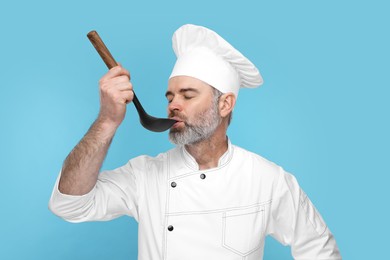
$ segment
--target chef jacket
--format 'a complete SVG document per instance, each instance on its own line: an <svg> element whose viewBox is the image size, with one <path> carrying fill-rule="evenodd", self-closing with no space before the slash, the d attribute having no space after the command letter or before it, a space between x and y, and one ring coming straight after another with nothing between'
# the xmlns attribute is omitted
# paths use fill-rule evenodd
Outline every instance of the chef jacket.
<svg viewBox="0 0 390 260"><path fill-rule="evenodd" d="M197 260L201 259L226 260L262 260L265 237L269 234L284 245L290 245L293 257L298 260L331 259L341 259L335 240L322 218L307 196L299 186L295 178L280 167L258 155L233 145L229 141L228 150L220 159L218 167L200 171L195 160L182 145L156 157L142 156L132 159L125 165L117 169L100 173L95 187L87 194L80 196L73 196L60 193L58 189L59 176L55 185L48 207L57 215L70 222L110 220L123 215L133 216L139 222L138 260Z"/></svg>

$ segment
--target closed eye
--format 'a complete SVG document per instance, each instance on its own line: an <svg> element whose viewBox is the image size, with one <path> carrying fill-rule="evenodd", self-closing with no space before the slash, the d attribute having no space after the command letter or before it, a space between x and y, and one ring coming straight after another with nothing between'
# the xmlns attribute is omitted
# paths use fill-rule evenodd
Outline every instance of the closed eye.
<svg viewBox="0 0 390 260"><path fill-rule="evenodd" d="M189 100L196 97L199 93L199 90L194 88L183 88L179 90L179 92L185 100ZM168 101L168 103L171 103L173 100L174 96L175 96L173 92L169 91L167 91L165 95Z"/></svg>

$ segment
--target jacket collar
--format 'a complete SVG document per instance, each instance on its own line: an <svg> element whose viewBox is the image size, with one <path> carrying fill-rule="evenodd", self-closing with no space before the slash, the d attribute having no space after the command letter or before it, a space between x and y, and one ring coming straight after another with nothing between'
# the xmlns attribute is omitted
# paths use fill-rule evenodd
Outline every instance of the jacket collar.
<svg viewBox="0 0 390 260"><path fill-rule="evenodd" d="M199 166L198 164L191 154L186 150L184 146L181 146L180 149L181 154L184 161L187 167L191 168L193 170L199 170ZM233 154L233 147L231 143L229 137L228 139L228 148L226 152L220 157L218 164L218 168L221 167L229 162Z"/></svg>

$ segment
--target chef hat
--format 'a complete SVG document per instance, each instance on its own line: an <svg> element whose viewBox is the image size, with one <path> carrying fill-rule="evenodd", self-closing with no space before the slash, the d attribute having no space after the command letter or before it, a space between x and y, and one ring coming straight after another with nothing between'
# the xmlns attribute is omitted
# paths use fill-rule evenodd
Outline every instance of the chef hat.
<svg viewBox="0 0 390 260"><path fill-rule="evenodd" d="M182 26L173 34L172 41L174 51L177 57L177 60L170 77L179 76L190 76L201 80L217 89L223 93L232 92L237 98L238 92L240 87L253 88L260 86L264 81L255 65L219 35L213 31L205 27L188 24Z"/></svg>

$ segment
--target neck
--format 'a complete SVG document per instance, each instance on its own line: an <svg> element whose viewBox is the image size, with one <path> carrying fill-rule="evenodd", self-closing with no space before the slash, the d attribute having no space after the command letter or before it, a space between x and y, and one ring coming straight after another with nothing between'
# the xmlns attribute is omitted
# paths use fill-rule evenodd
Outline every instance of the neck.
<svg viewBox="0 0 390 260"><path fill-rule="evenodd" d="M199 166L199 170L203 170L217 167L220 157L226 152L228 148L228 144L226 134L226 132L220 133L216 132L213 136L206 140L194 144L184 145L189 154L195 159Z"/></svg>

